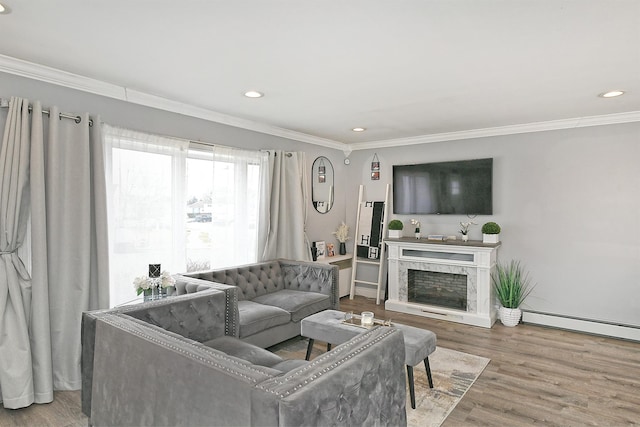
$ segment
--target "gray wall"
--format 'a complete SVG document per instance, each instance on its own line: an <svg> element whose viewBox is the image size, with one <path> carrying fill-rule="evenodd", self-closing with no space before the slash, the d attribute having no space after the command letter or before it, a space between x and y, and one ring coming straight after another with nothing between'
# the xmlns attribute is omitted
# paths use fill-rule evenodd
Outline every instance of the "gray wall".
<svg viewBox="0 0 640 427"><path fill-rule="evenodd" d="M519 259L527 266L537 287L524 308L547 313L640 326L640 123L583 128L372 150L357 151L351 154L352 163L349 167L349 187L346 193L350 223L355 223L357 183L364 182L369 200L381 200L384 196L384 185L391 182L392 165L494 157L494 215L477 217L478 226L473 226L469 238L481 240L481 224L489 220L496 221L502 228L499 258L503 261ZM458 234L459 221L468 220L466 216L444 215L426 215L421 217L423 234ZM380 181L370 181L370 164L375 151L383 167ZM411 217L390 214L390 218L397 218L405 221L405 234Z"/></svg>
<svg viewBox="0 0 640 427"><path fill-rule="evenodd" d="M62 87L5 73L0 73L0 97L5 98L16 96L41 101L45 107L56 104L64 112L87 112L101 116L103 122L116 126L153 133L247 149L280 149L294 151L302 151L306 152L309 175L311 172L311 166L316 157L323 155L331 160L334 166L336 183L345 181L345 172L343 163L344 155L341 151L233 127L148 107L132 104L122 101ZM345 205L344 186L337 185L335 197L336 205L331 211L325 214L319 214L309 204L307 233L311 241L322 240L329 242L336 242L331 234L345 218ZM309 176L309 193L311 180Z"/></svg>
<svg viewBox="0 0 640 427"><path fill-rule="evenodd" d="M638 281L640 266L640 123L604 126L372 150L357 151L351 154L351 165L345 167L343 152L214 123L160 110L136 105L11 75L0 73L0 97L19 96L41 100L45 106L58 105L63 111L99 114L106 123L138 130L250 149L275 148L307 152L308 169L318 155L327 156L334 164L336 184L336 205L328 214L319 214L309 205L308 233L310 240L335 241L331 233L344 218L352 228L355 224L359 183L365 184L365 198L379 200L384 197L385 184L391 183L391 165L490 157L494 157L494 216L475 218L479 225L491 219L502 225L500 260L520 259L525 263L538 286L528 301L528 308L542 312L640 326L640 288ZM423 234L457 234L459 224L466 216L421 216ZM381 181L370 181L370 164L375 151L381 163ZM480 225L472 228L470 238L481 239ZM408 226L410 217L399 217ZM350 239L349 250L354 246Z"/></svg>

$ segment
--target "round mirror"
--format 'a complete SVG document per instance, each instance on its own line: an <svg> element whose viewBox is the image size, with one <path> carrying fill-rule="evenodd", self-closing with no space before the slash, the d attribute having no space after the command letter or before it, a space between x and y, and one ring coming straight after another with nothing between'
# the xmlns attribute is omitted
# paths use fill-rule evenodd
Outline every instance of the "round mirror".
<svg viewBox="0 0 640 427"><path fill-rule="evenodd" d="M332 208L334 197L334 170L332 164L328 158L321 156L314 161L312 168L312 199L313 205L317 212L322 213L327 213Z"/></svg>

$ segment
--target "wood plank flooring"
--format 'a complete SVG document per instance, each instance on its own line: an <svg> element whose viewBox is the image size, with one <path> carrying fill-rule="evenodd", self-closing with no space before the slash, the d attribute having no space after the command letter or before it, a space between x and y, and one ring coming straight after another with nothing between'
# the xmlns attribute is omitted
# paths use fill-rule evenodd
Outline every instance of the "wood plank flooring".
<svg viewBox="0 0 640 427"><path fill-rule="evenodd" d="M469 391L445 421L442 427L471 426L619 426L640 425L640 343L583 334L524 324L509 329L497 322L491 330L383 310L385 305L374 305L376 301L358 296L352 301L345 297L341 301L341 309L354 312L373 311L377 317L431 330L437 334L439 346L490 358L491 362ZM17 410L0 409L0 426L87 426L87 420L80 411L80 392L56 392L54 403Z"/></svg>

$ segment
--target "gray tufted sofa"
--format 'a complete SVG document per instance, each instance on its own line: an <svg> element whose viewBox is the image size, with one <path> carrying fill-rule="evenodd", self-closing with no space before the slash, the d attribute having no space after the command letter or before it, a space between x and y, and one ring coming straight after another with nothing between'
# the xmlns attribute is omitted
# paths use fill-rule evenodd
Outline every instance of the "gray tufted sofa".
<svg viewBox="0 0 640 427"><path fill-rule="evenodd" d="M301 360L285 360L259 347L224 333L234 329L225 324L228 299L224 291L210 290L122 308L84 313L82 360L83 383L82 398L83 412L89 416L89 425L104 426L136 425L141 426L174 425L197 426L290 426L357 425L406 426L403 337L399 329L375 327L309 362Z"/></svg>
<svg viewBox="0 0 640 427"><path fill-rule="evenodd" d="M228 317L232 332L228 333L245 341L265 348L294 337L300 335L300 321L307 316L328 309L339 309L338 282L338 267L329 265L307 262L284 260L275 260L236 267L175 275L176 283L175 287L177 295L215 288L226 292L230 303ZM231 287L237 289L235 302L232 294L227 292Z"/></svg>

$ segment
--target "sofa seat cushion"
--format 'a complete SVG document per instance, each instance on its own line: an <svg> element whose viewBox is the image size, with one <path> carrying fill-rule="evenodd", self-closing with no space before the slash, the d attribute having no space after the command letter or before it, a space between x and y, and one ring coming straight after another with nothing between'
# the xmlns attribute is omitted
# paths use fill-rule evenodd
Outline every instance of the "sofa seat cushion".
<svg viewBox="0 0 640 427"><path fill-rule="evenodd" d="M328 295L307 291L300 291L286 289L270 293L254 298L252 301L263 305L277 307L291 313L291 321L298 322L309 315L331 308L330 299Z"/></svg>
<svg viewBox="0 0 640 427"><path fill-rule="evenodd" d="M267 350L251 344L242 341L234 337L227 336L223 336L201 343L204 345L226 353L228 355L242 359L256 365L267 367L272 367L281 363L285 360L273 353Z"/></svg>
<svg viewBox="0 0 640 427"><path fill-rule="evenodd" d="M281 308L274 306L261 304L250 301L244 300L238 302L238 312L240 328L239 337L243 338L273 327L285 324L291 321L291 314L287 311Z"/></svg>

